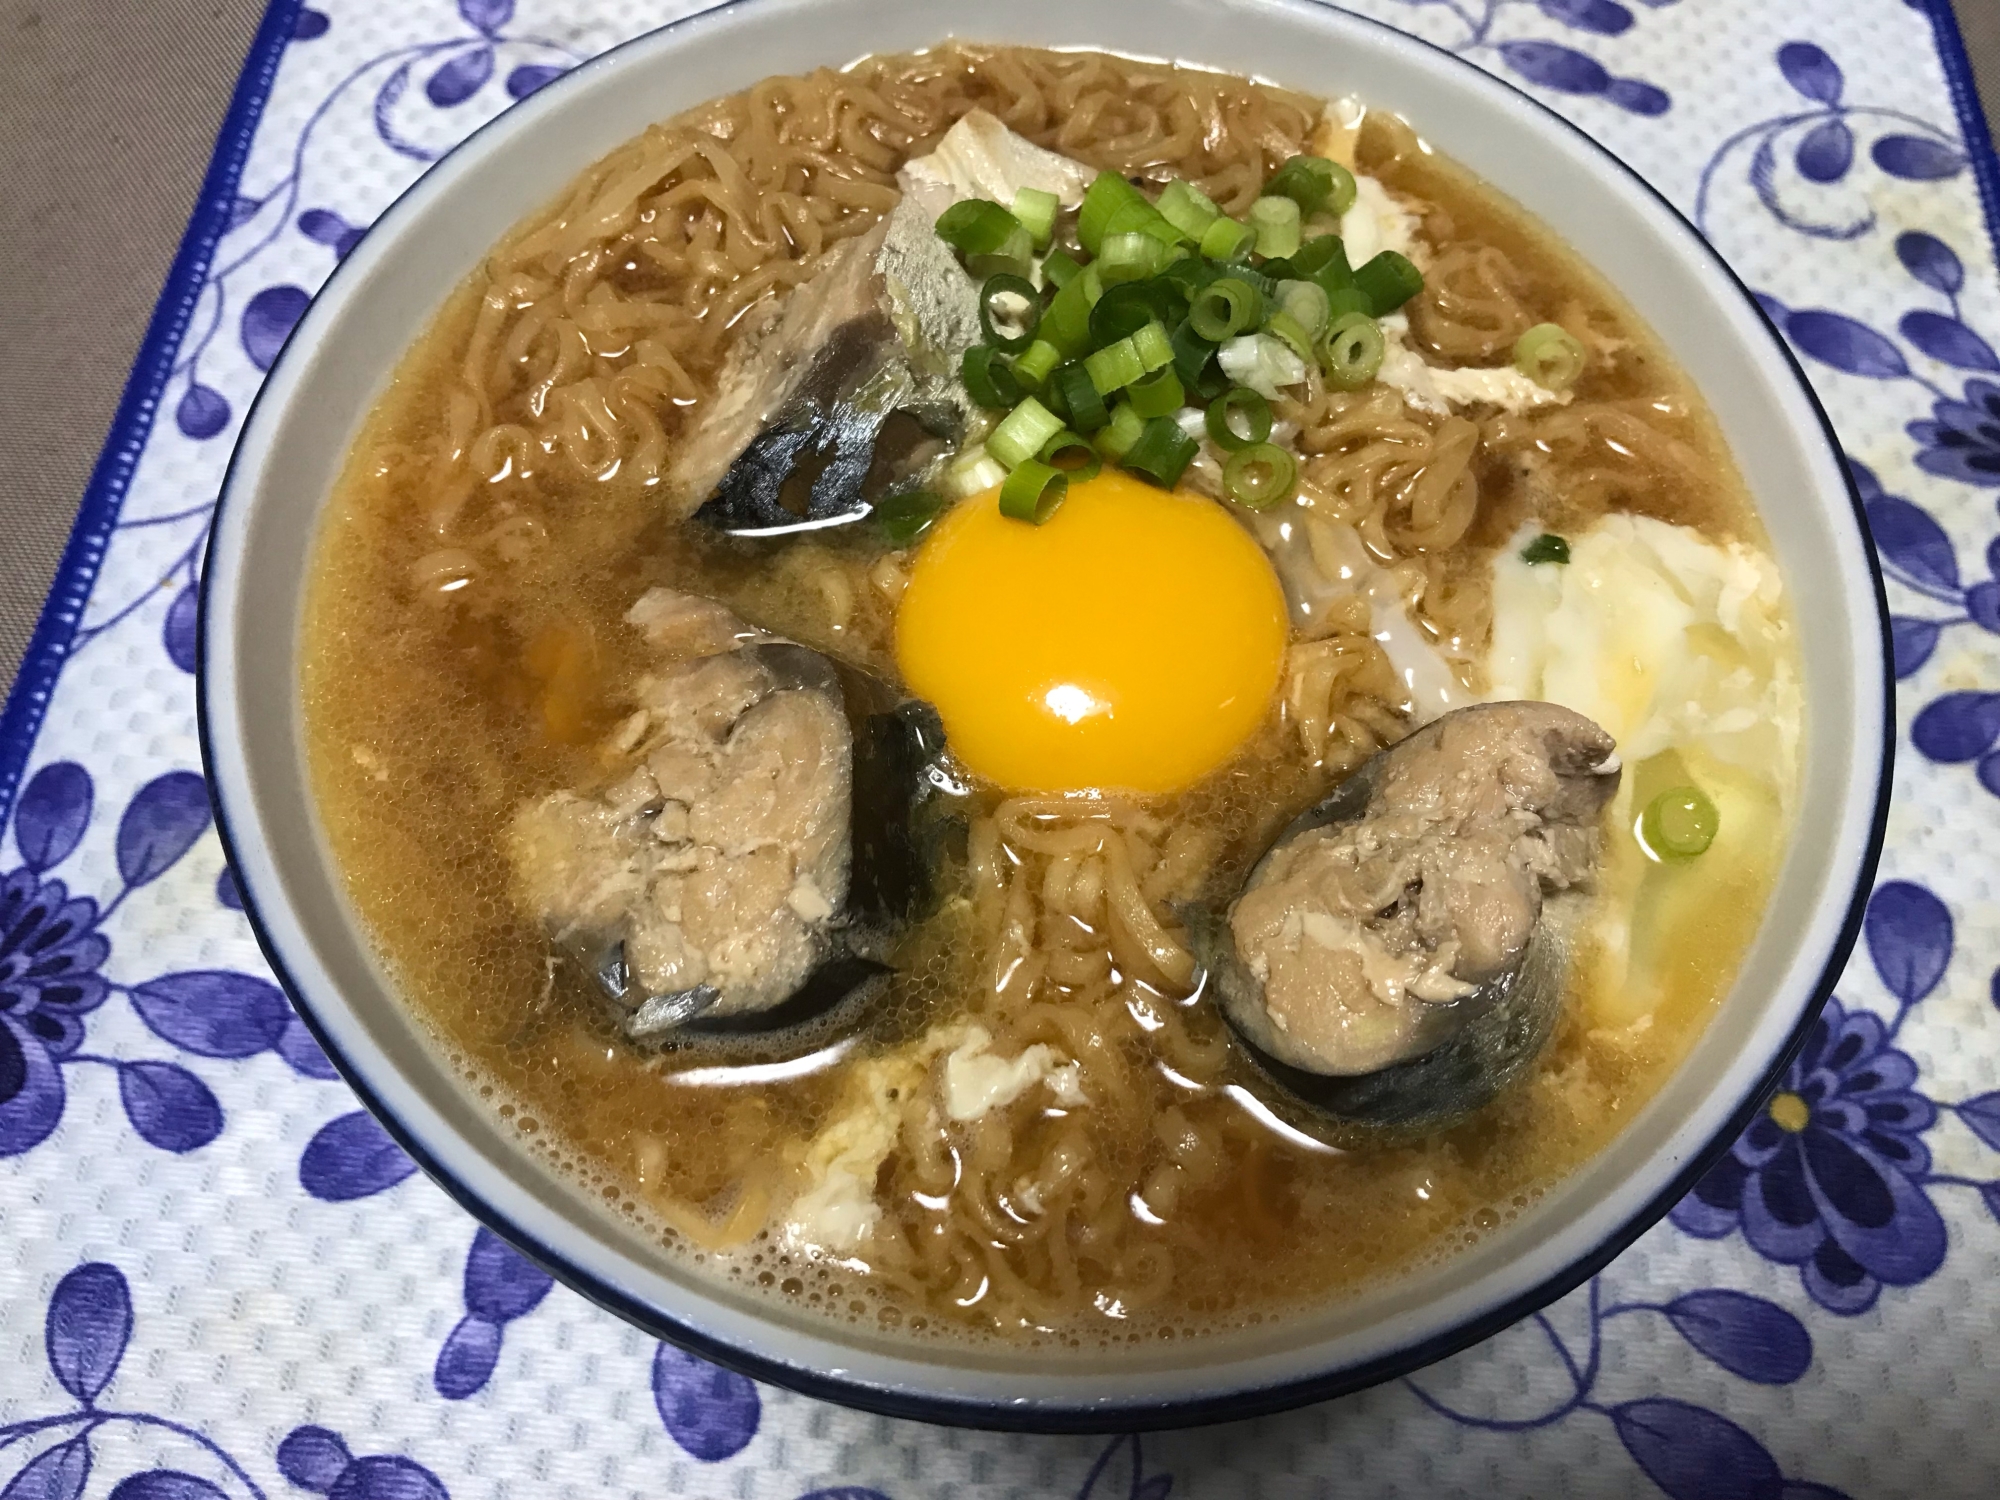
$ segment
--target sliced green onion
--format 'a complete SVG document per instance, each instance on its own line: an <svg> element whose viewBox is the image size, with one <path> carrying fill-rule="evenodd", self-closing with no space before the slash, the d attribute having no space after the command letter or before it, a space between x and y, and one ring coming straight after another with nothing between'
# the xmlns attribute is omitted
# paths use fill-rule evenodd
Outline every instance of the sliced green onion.
<svg viewBox="0 0 2000 1500"><path fill-rule="evenodd" d="M1130 336L1116 340L1086 356L1084 364L1093 385L1100 395L1108 397L1143 377L1147 372Z"/></svg>
<svg viewBox="0 0 2000 1500"><path fill-rule="evenodd" d="M981 289L978 305L978 316L982 333L987 343L1007 353L1021 353L1033 341L1042 318L1042 310L1039 295L1031 282L1017 275L1001 274L990 277Z"/></svg>
<svg viewBox="0 0 2000 1500"><path fill-rule="evenodd" d="M1358 186L1354 174L1347 168L1336 161L1333 165L1333 178L1332 187L1325 203L1321 205L1321 211L1338 218L1343 216L1354 207L1358 196Z"/></svg>
<svg viewBox="0 0 2000 1500"><path fill-rule="evenodd" d="M1007 478L1008 468L987 452L983 444L974 444L954 458L946 467L940 478L940 490L951 500L962 500L994 488Z"/></svg>
<svg viewBox="0 0 2000 1500"><path fill-rule="evenodd" d="M1329 292L1329 328L1344 317L1352 314L1373 317L1373 302L1367 293L1356 287L1351 286Z"/></svg>
<svg viewBox="0 0 2000 1500"><path fill-rule="evenodd" d="M1421 272L1408 258L1393 250L1384 250L1354 272L1354 284L1369 296L1374 317L1383 317L1397 310L1422 290L1424 283Z"/></svg>
<svg viewBox="0 0 2000 1500"><path fill-rule="evenodd" d="M974 277L980 279L1003 274L1026 278L1032 270L1032 243L1026 229L1018 227L999 251L986 254L969 254L964 257L965 269Z"/></svg>
<svg viewBox="0 0 2000 1500"><path fill-rule="evenodd" d="M1264 326L1264 333L1279 339L1303 361L1310 362L1315 360L1314 339L1301 324L1286 311L1280 309L1273 312L1267 319Z"/></svg>
<svg viewBox="0 0 2000 1500"><path fill-rule="evenodd" d="M1152 281L1126 283L1109 288L1090 313L1090 334L1092 342L1100 347L1133 334L1150 322L1162 320L1173 312L1178 299L1173 296L1171 286Z"/></svg>
<svg viewBox="0 0 2000 1500"><path fill-rule="evenodd" d="M1037 339L1014 360L1013 370L1023 387L1040 388L1062 361L1062 354L1055 346L1045 340Z"/></svg>
<svg viewBox="0 0 2000 1500"><path fill-rule="evenodd" d="M1060 200L1056 194L1042 190L1023 186L1016 191L1012 206L1013 215L1028 231L1036 250L1046 249L1051 241L1055 219L1060 207Z"/></svg>
<svg viewBox="0 0 2000 1500"><path fill-rule="evenodd" d="M1225 274L1223 270L1211 264L1198 253L1183 255L1171 261L1160 273L1160 278L1172 284L1186 298L1191 298L1200 289Z"/></svg>
<svg viewBox="0 0 2000 1500"><path fill-rule="evenodd" d="M1162 325L1154 320L1131 335L1132 344L1142 366L1142 373L1150 373L1172 363L1174 356L1171 342Z"/></svg>
<svg viewBox="0 0 2000 1500"><path fill-rule="evenodd" d="M1301 220L1299 203L1288 197L1262 197L1252 204L1248 217L1249 224L1256 234L1256 253L1268 257L1286 257L1299 248L1301 241Z"/></svg>
<svg viewBox="0 0 2000 1500"><path fill-rule="evenodd" d="M1105 293L1104 283L1095 263L1087 264L1082 273L1077 279L1077 284L1082 288L1087 304L1093 308Z"/></svg>
<svg viewBox="0 0 2000 1500"><path fill-rule="evenodd" d="M1182 180L1176 179L1167 184L1156 203L1157 211L1177 229L1193 240L1199 241L1205 232L1220 216L1220 209L1201 190Z"/></svg>
<svg viewBox="0 0 2000 1500"><path fill-rule="evenodd" d="M1066 251L1058 249L1050 252L1042 261L1041 270L1044 282L1059 290L1067 285L1082 271L1082 264Z"/></svg>
<svg viewBox="0 0 2000 1500"><path fill-rule="evenodd" d="M1259 325L1262 319L1263 298L1251 284L1237 276L1228 276L1212 282L1195 294L1190 303L1189 324L1196 334L1218 344Z"/></svg>
<svg viewBox="0 0 2000 1500"><path fill-rule="evenodd" d="M1218 261L1231 261L1247 253L1255 243L1256 231L1247 226L1227 217L1219 217L1203 233L1199 242L1200 255L1208 259Z"/></svg>
<svg viewBox="0 0 2000 1500"><path fill-rule="evenodd" d="M1000 511L1005 516L1037 525L1045 523L1062 503L1067 493L1068 476L1060 470L1034 459L1028 459L1015 467L1001 486L998 501Z"/></svg>
<svg viewBox="0 0 2000 1500"><path fill-rule="evenodd" d="M1297 155L1288 159L1266 183L1263 193L1283 197L1295 202L1304 214L1316 214L1327 208L1334 194L1338 175L1347 175L1350 193L1353 187L1351 175L1327 158L1313 155ZM1343 210L1333 209L1336 214Z"/></svg>
<svg viewBox="0 0 2000 1500"><path fill-rule="evenodd" d="M1150 204L1141 199L1137 204L1129 203L1114 209L1103 229L1101 244L1107 247L1117 235L1139 233L1155 240L1163 249L1181 244L1185 237Z"/></svg>
<svg viewBox="0 0 2000 1500"><path fill-rule="evenodd" d="M1569 543L1562 536L1550 533L1542 533L1526 546L1519 555L1523 561L1531 565L1548 564L1567 564L1571 561Z"/></svg>
<svg viewBox="0 0 2000 1500"><path fill-rule="evenodd" d="M1228 387L1214 364L1215 345L1195 332L1188 321L1183 320L1176 328L1170 340L1174 356L1174 369L1185 390L1205 399L1212 399Z"/></svg>
<svg viewBox="0 0 2000 1500"><path fill-rule="evenodd" d="M1681 786L1659 794L1646 807L1641 817L1639 833L1646 846L1658 856L1675 859L1688 859L1701 855L1710 847L1719 831L1719 810L1707 795L1694 786Z"/></svg>
<svg viewBox="0 0 2000 1500"><path fill-rule="evenodd" d="M1143 196L1123 176L1108 170L1099 173L1089 186L1082 200L1077 228L1079 242L1087 253L1095 255L1100 247L1105 224L1116 209L1132 202L1144 202Z"/></svg>
<svg viewBox="0 0 2000 1500"><path fill-rule="evenodd" d="M1280 283L1275 294L1277 305L1298 323L1309 339L1317 339L1330 324L1329 299L1327 291L1310 280L1288 280Z"/></svg>
<svg viewBox="0 0 2000 1500"><path fill-rule="evenodd" d="M1070 482L1080 484L1096 476L1101 470L1102 460L1089 440L1070 430L1063 430L1047 441L1037 456L1038 461L1056 468L1064 473Z"/></svg>
<svg viewBox="0 0 2000 1500"><path fill-rule="evenodd" d="M1387 349L1379 323L1362 313L1348 313L1335 320L1320 347L1320 362L1328 384L1342 390L1358 389L1376 378Z"/></svg>
<svg viewBox="0 0 2000 1500"><path fill-rule="evenodd" d="M1349 276L1343 241L1336 234L1321 234L1304 240L1299 249L1288 258L1295 276L1304 279L1317 279L1321 273L1337 263L1343 277Z"/></svg>
<svg viewBox="0 0 2000 1500"><path fill-rule="evenodd" d="M935 224L937 235L966 256L1000 252L1022 226L1013 214L999 204L980 199L968 199L953 204L942 213Z"/></svg>
<svg viewBox="0 0 2000 1500"><path fill-rule="evenodd" d="M888 496L874 504L872 514L879 528L892 546L899 548L908 546L924 533L935 521L944 504L942 497L932 491L916 490Z"/></svg>
<svg viewBox="0 0 2000 1500"><path fill-rule="evenodd" d="M1269 404L1262 395L1246 387L1236 386L1211 402L1206 411L1204 419L1208 434L1218 447L1232 453L1266 442L1272 429L1273 419ZM1241 418L1242 431L1236 427L1236 418Z"/></svg>
<svg viewBox="0 0 2000 1500"><path fill-rule="evenodd" d="M1060 393L1061 400L1067 408L1071 427L1078 432L1086 434L1100 430L1110 418L1103 396L1097 391L1084 364L1079 361L1066 364L1055 371L1050 381L1051 390Z"/></svg>
<svg viewBox="0 0 2000 1500"><path fill-rule="evenodd" d="M1165 261L1165 248L1158 239L1142 232L1109 233L1105 236L1101 253L1093 263L1107 290L1120 283L1137 281L1152 276Z"/></svg>
<svg viewBox="0 0 2000 1500"><path fill-rule="evenodd" d="M1142 417L1149 418L1167 415L1179 410L1185 401L1185 393L1181 382L1171 364L1153 372L1128 388L1128 398L1133 409Z"/></svg>
<svg viewBox="0 0 2000 1500"><path fill-rule="evenodd" d="M1233 453L1224 467L1222 485L1226 498L1253 510L1262 510L1291 497L1296 491L1298 467L1296 458L1286 449L1266 441L1244 447Z"/></svg>
<svg viewBox="0 0 2000 1500"><path fill-rule="evenodd" d="M1121 403L1112 412L1109 422L1098 434L1095 440L1097 448L1108 461L1119 462L1136 441L1146 425L1129 404Z"/></svg>
<svg viewBox="0 0 2000 1500"><path fill-rule="evenodd" d="M1033 397L1027 397L1020 402L986 439L986 450L995 458L1012 469L1033 458L1047 440L1062 430L1064 423Z"/></svg>
<svg viewBox="0 0 2000 1500"><path fill-rule="evenodd" d="M1276 399L1282 388L1302 382L1308 373L1305 361L1280 339L1262 333L1238 337L1223 345L1218 352L1218 360L1223 370L1235 383L1247 386L1270 399Z"/></svg>
<svg viewBox="0 0 2000 1500"><path fill-rule="evenodd" d="M1560 392L1571 388L1582 373L1586 362L1586 353L1580 341L1558 324L1545 323L1534 326L1522 335L1515 345L1513 361L1517 369L1547 389Z"/></svg>
<svg viewBox="0 0 2000 1500"><path fill-rule="evenodd" d="M1087 285L1092 279L1087 268L1058 290L1042 314L1037 336L1052 344L1067 357L1075 358L1090 347L1092 302Z"/></svg>
<svg viewBox="0 0 2000 1500"><path fill-rule="evenodd" d="M961 359L961 379L969 396L978 406L996 409L1010 409L1024 394L1016 377L995 348L984 344L967 347Z"/></svg>
<svg viewBox="0 0 2000 1500"><path fill-rule="evenodd" d="M1139 435L1121 459L1121 466L1148 479L1163 488L1173 489L1198 451L1198 445L1184 433L1172 416L1158 415L1145 422Z"/></svg>

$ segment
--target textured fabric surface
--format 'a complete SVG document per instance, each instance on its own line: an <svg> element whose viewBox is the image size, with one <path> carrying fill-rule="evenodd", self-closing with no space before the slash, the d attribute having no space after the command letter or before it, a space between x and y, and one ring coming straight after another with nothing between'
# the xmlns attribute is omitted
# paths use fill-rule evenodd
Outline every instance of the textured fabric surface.
<svg viewBox="0 0 2000 1500"><path fill-rule="evenodd" d="M1251 1424L1117 1441L993 1436L869 1418L751 1383L650 1340L549 1283L425 1181L340 1085L263 970L210 822L192 726L193 571L231 439L276 347L352 236L441 150L571 61L699 5L673 0L282 0L261 35L193 248L169 284L170 326L141 352L145 402L112 436L125 482L83 517L94 565L59 579L59 649L31 658L0 726L0 1487L4 1500L208 1500L322 1493L339 1500L689 1495L832 1500L1369 1496L1985 1497L2000 1461L2000 1363L1991 1311L2000 1265L2000 921L1991 854L2000 839L2000 274L1974 168L2000 183L1954 107L1955 57L1907 0L1815 0L1779 7L1728 0L1351 0L1529 88L1621 154L1682 207L1766 300L1836 422L1888 572L1897 646L1899 760L1887 851L1855 960L1773 1104L1673 1214L1586 1287L1470 1352L1358 1397Z"/></svg>

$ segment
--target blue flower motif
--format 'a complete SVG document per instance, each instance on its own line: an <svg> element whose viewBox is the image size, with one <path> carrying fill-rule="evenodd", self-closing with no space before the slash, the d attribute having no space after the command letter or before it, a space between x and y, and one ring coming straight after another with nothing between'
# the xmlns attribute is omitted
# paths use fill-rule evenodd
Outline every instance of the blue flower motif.
<svg viewBox="0 0 2000 1500"><path fill-rule="evenodd" d="M1975 377L1966 381L1963 400L1938 399L1933 406L1933 420L1910 423L1908 433L1922 445L1915 462L1929 473L1975 485L2000 488L2000 385Z"/></svg>
<svg viewBox="0 0 2000 1500"><path fill-rule="evenodd" d="M58 1062L76 1052L85 1034L82 1017L105 1002L109 987L97 970L109 953L109 943L95 931L98 904L90 897L72 897L61 879L40 880L34 870L21 867L0 881L0 1155L15 1155L36 1146L53 1131L63 1112L64 1092Z"/></svg>
<svg viewBox="0 0 2000 1500"><path fill-rule="evenodd" d="M1832 999L1763 1112L1670 1215L1678 1228L1700 1237L1720 1238L1740 1227L1751 1247L1774 1262L1799 1266L1807 1293L1831 1312L1854 1315L1873 1305L1883 1285L1909 1286L1935 1273L1946 1255L1945 1225L1922 1186L1931 1155L1920 1137L1938 1118L1935 1105L1916 1090L1915 1061L1892 1045L1881 1018Z"/></svg>

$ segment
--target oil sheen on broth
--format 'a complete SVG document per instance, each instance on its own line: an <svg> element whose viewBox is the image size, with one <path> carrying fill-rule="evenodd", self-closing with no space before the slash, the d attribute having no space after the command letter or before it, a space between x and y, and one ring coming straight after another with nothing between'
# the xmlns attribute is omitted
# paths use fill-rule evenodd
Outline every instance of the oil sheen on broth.
<svg viewBox="0 0 2000 1500"><path fill-rule="evenodd" d="M319 539L303 649L310 761L323 817L352 896L407 997L478 1092L532 1146L677 1253L743 1285L885 1332L1098 1346L1250 1326L1450 1254L1506 1220L1609 1140L1677 1063L1727 990L1767 894L1789 814L1797 709L1787 630L1757 523L1697 396L1598 274L1391 119L1229 78L1100 56L958 46L757 87L699 108L614 153L492 254L410 352L356 445ZM1296 546L1355 564L1290 636L1267 708L1216 768L1174 793L1060 797L976 784L969 830L945 861L943 907L902 940L890 993L831 1065L770 1081L702 1048L625 1039L590 974L558 955L518 894L505 849L517 810L554 790L602 783L650 653L625 613L657 586L720 601L752 624L897 681L896 609L925 545L892 547L872 524L747 545L699 526L667 477L711 408L733 337L897 204L896 173L974 108L1073 161L1159 183L1182 177L1240 216L1286 157L1314 150L1361 173L1361 201L1339 223L1351 246L1403 236L1426 272L1375 383L1344 392L1308 380L1271 404L1302 465ZM1594 918L1578 942L1555 1035L1524 1079L1450 1129L1328 1152L1231 1037L1183 944L1184 901L1235 884L1289 818L1413 724L1412 654L1445 673L1446 696L1550 697L1597 717L1622 741L1625 781L1605 820ZM1721 807L1721 832L1698 860L1651 860L1631 830L1654 793L1692 779ZM1552 565L1520 562L1522 538L1567 537L1574 568L1659 598L1651 633L1627 637ZM1506 362L1524 331L1556 322L1590 355L1564 400L1523 399ZM1009 1102L960 1121L941 1109L944 1073L1039 1058ZM839 1171L875 1219L857 1241L815 1250L795 1208L834 1195ZM1695 680L1705 721L1648 710ZM1275 548L1270 519L1202 498ZM1741 702L1779 704L1778 727L1744 728ZM1023 616L1061 621L1026 578Z"/></svg>

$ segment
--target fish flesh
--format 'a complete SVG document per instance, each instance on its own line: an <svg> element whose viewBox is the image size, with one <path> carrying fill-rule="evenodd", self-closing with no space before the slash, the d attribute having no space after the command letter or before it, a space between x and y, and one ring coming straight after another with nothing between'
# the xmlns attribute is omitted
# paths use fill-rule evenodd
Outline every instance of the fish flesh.
<svg viewBox="0 0 2000 1500"><path fill-rule="evenodd" d="M750 628L714 602L655 588L627 614L659 654L661 668L641 681L637 708L612 741L621 770L599 789L556 791L519 809L507 841L517 889L558 946L581 962L618 1007L626 1035L643 1040L678 1031L769 1031L817 1017L888 978L896 940L931 907L948 803L963 792L945 761L943 732L934 710L825 655Z"/></svg>
<svg viewBox="0 0 2000 1500"><path fill-rule="evenodd" d="M1565 931L1599 862L1601 814L1617 788L1621 769L1611 737L1588 719L1551 703L1507 702L1455 709L1377 756L1284 831L1253 869L1224 914L1193 926L1223 1014L1259 1064L1299 1099L1341 1120L1400 1129L1436 1128L1473 1112L1524 1070L1546 1041L1560 1008Z"/></svg>

